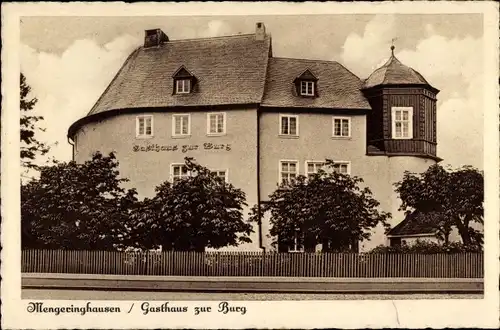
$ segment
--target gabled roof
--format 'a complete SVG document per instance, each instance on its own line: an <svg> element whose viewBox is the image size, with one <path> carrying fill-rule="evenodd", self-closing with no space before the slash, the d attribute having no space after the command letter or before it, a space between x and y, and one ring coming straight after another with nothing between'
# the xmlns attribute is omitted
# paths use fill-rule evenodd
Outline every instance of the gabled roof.
<svg viewBox="0 0 500 330"><path fill-rule="evenodd" d="M406 216L405 219L389 231L388 236L405 236L420 235L427 234L432 235L436 234L437 230L437 226L442 220L442 215L437 212L427 212L413 211Z"/></svg>
<svg viewBox="0 0 500 330"><path fill-rule="evenodd" d="M294 81L301 80L312 80L316 81L319 79L308 69L305 70L305 71L298 76L296 77Z"/></svg>
<svg viewBox="0 0 500 330"><path fill-rule="evenodd" d="M251 105L258 105L266 107L284 107L317 109L370 110L371 108L361 91L363 83L359 78L340 64L332 61L309 60L282 58L273 58L271 39L269 35L261 37L255 34L183 40L170 40L165 36L164 41L153 47L139 47L129 56L109 85L86 116L73 123L68 130L68 137L72 137L82 124L104 116L111 116L124 111L142 111L149 108L158 111L168 108L185 106L196 107ZM298 96L294 81L298 76L319 81L315 89L316 97L306 98ZM173 93L174 80L183 76L195 78L197 88L192 93L180 95Z"/></svg>
<svg viewBox="0 0 500 330"><path fill-rule="evenodd" d="M190 72L182 65L172 76L172 77L177 78L185 78L194 77L194 75Z"/></svg>
<svg viewBox="0 0 500 330"><path fill-rule="evenodd" d="M270 58L269 60L265 91L261 106L272 107L287 107L341 109L371 109L369 104L361 92L362 82L358 77L337 62L331 61L309 60L285 58ZM313 98L305 98L298 96L295 86L293 82L300 74L307 70L314 72L318 80L317 89L318 96Z"/></svg>
<svg viewBox="0 0 500 330"><path fill-rule="evenodd" d="M365 81L363 86L365 89L381 85L425 85L433 88L419 72L403 64L392 54L388 61L381 67L375 70Z"/></svg>
<svg viewBox="0 0 500 330"><path fill-rule="evenodd" d="M256 40L255 34L185 40L171 40L158 47L145 48L141 46L131 54L113 80L88 114L91 115L116 109L179 106L201 106L239 104L260 103L264 90L265 76L270 47L270 38L266 36L265 40ZM172 75L182 66L189 69L199 82L199 90L195 93L181 97L172 94L173 86Z"/></svg>

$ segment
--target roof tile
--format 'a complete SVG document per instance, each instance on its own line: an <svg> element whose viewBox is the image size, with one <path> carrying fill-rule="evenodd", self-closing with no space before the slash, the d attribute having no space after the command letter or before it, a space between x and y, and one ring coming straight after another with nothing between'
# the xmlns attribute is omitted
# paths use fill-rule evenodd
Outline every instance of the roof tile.
<svg viewBox="0 0 500 330"><path fill-rule="evenodd" d="M436 212L427 212L413 211L406 216L405 219L389 231L388 235L393 236L408 236L422 234L435 234L437 229L437 225L442 221L442 215Z"/></svg>
<svg viewBox="0 0 500 330"><path fill-rule="evenodd" d="M422 85L430 85L424 78L422 75L415 70L403 64L393 55L392 55L386 63L381 67L375 70L365 81L364 88L369 88L381 85L413 84Z"/></svg>
<svg viewBox="0 0 500 330"><path fill-rule="evenodd" d="M286 107L319 108L360 109L372 109L360 90L362 86L362 81L355 75L337 62L331 61L307 60L301 59L279 58L270 58L269 61L265 91L262 105L270 107ZM317 79L317 90L318 96L313 98L306 98L298 96L295 90L294 80L308 69Z"/></svg>
<svg viewBox="0 0 500 330"><path fill-rule="evenodd" d="M270 37L258 41L253 34L224 37L173 41L169 41L158 47L145 48L140 47L131 54L121 69L91 110L88 115L95 114L115 109L151 107L220 105L235 104L260 103L263 95L266 70L270 45ZM182 65L197 78L198 84L198 90L194 93L183 95L173 95L173 81L172 76Z"/></svg>

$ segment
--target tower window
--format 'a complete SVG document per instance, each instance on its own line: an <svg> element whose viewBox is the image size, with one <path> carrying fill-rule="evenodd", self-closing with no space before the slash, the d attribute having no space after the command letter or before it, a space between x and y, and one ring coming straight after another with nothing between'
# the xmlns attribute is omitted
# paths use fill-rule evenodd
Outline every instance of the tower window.
<svg viewBox="0 0 500 330"><path fill-rule="evenodd" d="M392 107L392 138L397 139L413 139L413 107Z"/></svg>

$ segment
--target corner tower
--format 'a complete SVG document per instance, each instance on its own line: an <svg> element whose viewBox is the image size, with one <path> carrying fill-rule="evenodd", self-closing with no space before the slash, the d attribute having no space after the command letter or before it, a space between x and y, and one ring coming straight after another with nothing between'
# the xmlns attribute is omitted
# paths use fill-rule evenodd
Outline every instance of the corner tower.
<svg viewBox="0 0 500 330"><path fill-rule="evenodd" d="M440 161L436 153L437 145L436 122L436 97L440 90L431 86L420 73L400 62L394 55L394 46L391 46L391 56L383 66L375 70L365 81L362 90L373 110L367 117L367 155L374 156L378 155L393 156L413 156L427 158Z"/></svg>

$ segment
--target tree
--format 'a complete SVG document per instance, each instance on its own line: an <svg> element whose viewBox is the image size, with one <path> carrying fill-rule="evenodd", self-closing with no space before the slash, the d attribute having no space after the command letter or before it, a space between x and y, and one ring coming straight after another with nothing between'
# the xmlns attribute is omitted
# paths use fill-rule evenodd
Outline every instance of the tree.
<svg viewBox="0 0 500 330"><path fill-rule="evenodd" d="M251 242L249 235L253 231L251 224L243 221L242 207L246 205L244 192L218 177L208 169L198 164L191 158L185 158L185 170L189 175L172 183L167 181L156 187L156 195L151 199L146 198L133 215L134 225L130 239L136 246L148 249L160 247L164 250L197 251L202 251L206 248L219 248L227 246L236 246L241 243Z"/></svg>
<svg viewBox="0 0 500 330"><path fill-rule="evenodd" d="M284 246L291 246L298 239L307 250L313 250L317 244L321 243L323 251L339 251L349 249L355 250L359 240L370 238L372 229L381 223L385 228L390 214L378 211L379 202L374 199L369 188L362 188L358 185L364 181L360 178L340 173L333 170L333 162L327 159L325 169L319 171L308 178L300 176L288 184L281 184L278 189L269 196L269 201L262 205L259 211L256 207L251 217L252 221L258 221L266 212L270 213L271 228L270 233L275 238L274 245L278 242Z"/></svg>
<svg viewBox="0 0 500 330"><path fill-rule="evenodd" d="M425 172L418 174L405 172L403 179L395 184L396 190L402 202L400 210L405 211L417 210L423 212L437 212L441 214L441 221L431 224L446 238L453 227L457 228L462 240L465 245L474 244L482 244L483 236L481 232L472 228L470 224L475 223L483 224L484 181L482 172L470 166L466 166L456 169L446 169L437 164L428 168ZM438 217L428 217L428 219L435 219Z"/></svg>
<svg viewBox="0 0 500 330"><path fill-rule="evenodd" d="M35 169L39 167L33 163L33 161L37 155L45 155L50 149L46 144L37 140L35 134L38 131L43 131L45 130L37 126L37 122L44 119L42 116L34 116L30 114L34 107L38 101L37 98L28 98L31 88L26 82L25 76L21 73L20 76L20 109L21 113L20 122L20 134L21 144L20 151L21 165L27 169Z"/></svg>
<svg viewBox="0 0 500 330"><path fill-rule="evenodd" d="M59 163L53 166L40 166L40 177L21 186L22 245L24 249L35 248L85 250L114 250L123 240L127 233L129 215L137 204L136 193L134 189L126 190L120 186L128 179L119 178L118 163L113 152L108 156L104 156L100 153L95 153L91 159L80 165L73 161L67 163Z"/></svg>

